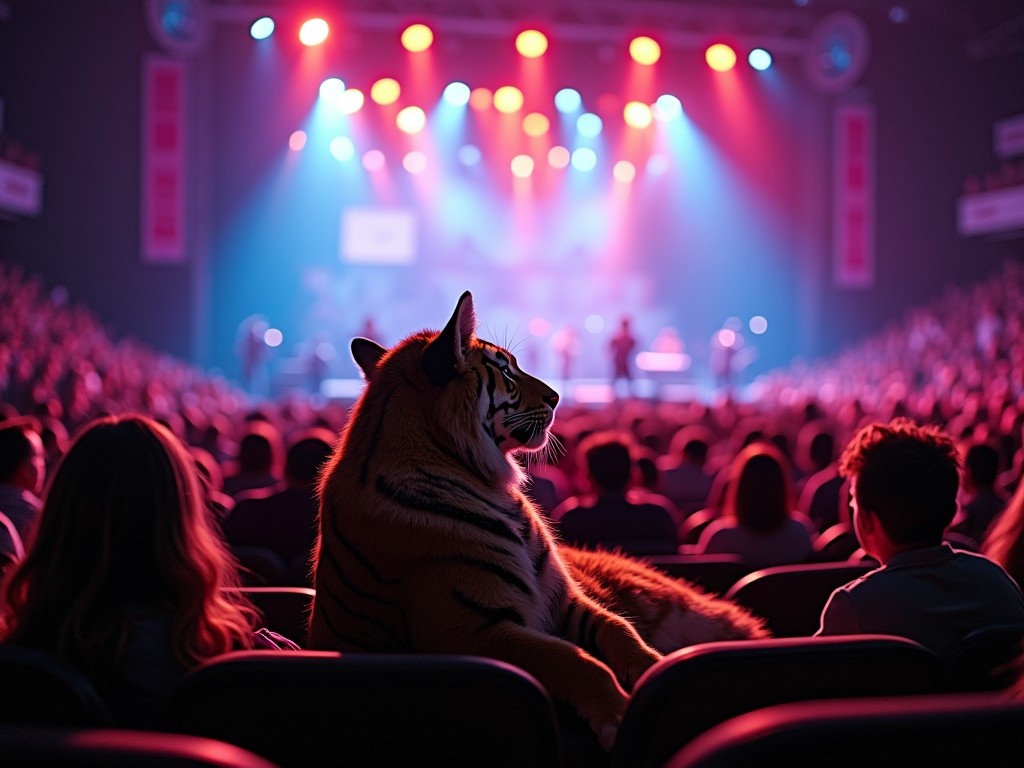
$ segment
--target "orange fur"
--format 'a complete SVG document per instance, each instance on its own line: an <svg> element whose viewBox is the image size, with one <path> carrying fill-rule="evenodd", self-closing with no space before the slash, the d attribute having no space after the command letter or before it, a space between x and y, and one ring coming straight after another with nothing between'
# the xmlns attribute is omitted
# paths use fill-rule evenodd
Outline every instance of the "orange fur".
<svg viewBox="0 0 1024 768"><path fill-rule="evenodd" d="M647 643L662 653L667 653L692 644L722 640L755 639L770 636L764 621L733 602L709 594L684 580L671 577L646 563L622 553L599 549L594 551L562 545L561 554L574 578L592 598L610 610L630 620Z"/></svg>
<svg viewBox="0 0 1024 768"><path fill-rule="evenodd" d="M386 350L367 340L353 340L352 353L368 380L319 483L320 517L315 569L315 597L307 646L348 651L461 653L493 657L520 667L534 676L556 699L570 703L609 749L627 701L627 690L660 655L645 643L631 624L591 599L570 577L546 520L522 491L524 477L514 455L545 448L558 396L549 386L520 370L511 352L476 337L472 297L465 293L443 331L421 331Z"/></svg>

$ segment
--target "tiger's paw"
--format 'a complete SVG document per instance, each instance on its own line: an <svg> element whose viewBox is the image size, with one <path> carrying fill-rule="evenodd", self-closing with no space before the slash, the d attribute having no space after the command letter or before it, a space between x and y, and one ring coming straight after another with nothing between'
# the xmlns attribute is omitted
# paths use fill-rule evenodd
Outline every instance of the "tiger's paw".
<svg viewBox="0 0 1024 768"><path fill-rule="evenodd" d="M662 658L661 654L644 644L636 648L628 654L622 663L614 666L616 674L625 689L632 691L636 683L648 669Z"/></svg>

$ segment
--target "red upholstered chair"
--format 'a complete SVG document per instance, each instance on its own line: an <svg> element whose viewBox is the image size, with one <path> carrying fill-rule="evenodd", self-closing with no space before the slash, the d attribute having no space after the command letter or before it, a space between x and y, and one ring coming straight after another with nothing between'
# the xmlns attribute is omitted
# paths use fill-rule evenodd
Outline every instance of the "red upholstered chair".
<svg viewBox="0 0 1024 768"><path fill-rule="evenodd" d="M681 747L711 727L743 713L774 704L811 699L931 693L947 690L948 680L943 665L931 651L908 639L886 635L837 636L713 642L691 646L667 655L646 672L633 690L611 758L612 768L659 768Z"/></svg>
<svg viewBox="0 0 1024 768"><path fill-rule="evenodd" d="M938 766L984 766L988 768L1017 768L1024 764L1024 702L1014 702L992 693L942 694L835 700L819 700L780 704L737 716L696 737L668 760L665 768L737 768L755 765L784 766L788 768L863 768L934 768Z"/></svg>
<svg viewBox="0 0 1024 768"><path fill-rule="evenodd" d="M0 723L74 727L110 727L113 721L109 711L90 681L75 667L57 656L41 650L11 645L0 645L0 685L4 694L0 697Z"/></svg>
<svg viewBox="0 0 1024 768"><path fill-rule="evenodd" d="M107 728L72 729L51 727L0 724L0 764L12 768L50 768L55 765L64 768L276 768L273 764L252 753L229 744L187 735Z"/></svg>
<svg viewBox="0 0 1024 768"><path fill-rule="evenodd" d="M305 651L239 651L209 661L189 673L171 694L162 721L167 731L208 737L243 747L285 768L349 765L533 766L555 768L562 764L557 719L551 698L535 679L518 668L489 658L449 655L364 654Z"/></svg>
<svg viewBox="0 0 1024 768"><path fill-rule="evenodd" d="M739 579L751 571L738 555L718 554L709 555L701 554L678 554L674 555L651 555L643 558L665 573L676 578L681 578L707 591L722 596Z"/></svg>
<svg viewBox="0 0 1024 768"><path fill-rule="evenodd" d="M1010 624L981 628L971 633L962 641L951 662L951 673L953 677L953 685L956 689L966 691L1001 690L1015 682L1020 673L1019 665L1024 645L1024 624Z"/></svg>
<svg viewBox="0 0 1024 768"><path fill-rule="evenodd" d="M833 562L829 563L808 563L767 568L749 573L734 584L726 594L726 598L734 600L765 620L774 637L810 636L819 629L821 612L833 590L857 578L878 565L866 562Z"/></svg>

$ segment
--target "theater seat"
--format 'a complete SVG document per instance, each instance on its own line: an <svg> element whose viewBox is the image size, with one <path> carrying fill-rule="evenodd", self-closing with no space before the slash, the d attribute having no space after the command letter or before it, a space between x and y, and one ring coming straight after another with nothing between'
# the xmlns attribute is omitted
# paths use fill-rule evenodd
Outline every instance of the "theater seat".
<svg viewBox="0 0 1024 768"><path fill-rule="evenodd" d="M642 676L631 695L611 757L612 768L658 768L684 745L709 728L745 712L774 704L810 699L932 693L949 690L945 669L935 654L919 644L905 638L886 635L851 635L843 636L722 641L691 646L665 656Z"/></svg>
<svg viewBox="0 0 1024 768"><path fill-rule="evenodd" d="M556 768L562 761L553 701L535 679L516 667L486 658L450 655L360 654L306 651L239 651L209 661L189 673L169 697L162 720L166 730L218 739L250 750L285 768L350 765L534 766Z"/></svg>
<svg viewBox="0 0 1024 768"><path fill-rule="evenodd" d="M1001 690L1018 678L1024 632L1024 624L987 626L968 634L959 646L951 661L951 671L956 689L966 691Z"/></svg>
<svg viewBox="0 0 1024 768"><path fill-rule="evenodd" d="M3 694L0 698L0 724L35 724L51 726L103 727L113 725L111 714L90 681L76 668L55 655L41 650L13 645L0 645L0 684Z"/></svg>
<svg viewBox="0 0 1024 768"><path fill-rule="evenodd" d="M873 562L826 562L778 566L757 570L741 578L726 592L726 598L733 600L764 619L774 637L795 637L812 635L819 629L821 612L833 590L877 567Z"/></svg>
<svg viewBox="0 0 1024 768"><path fill-rule="evenodd" d="M781 766L788 768L863 768L934 768L938 766L984 766L988 768L1020 768L1024 761L1024 702L1012 702L992 692L810 701L781 704L746 713L714 727L694 739L670 758L666 768L737 768L756 765Z"/></svg>
<svg viewBox="0 0 1024 768"><path fill-rule="evenodd" d="M35 726L0 724L0 764L8 768L115 768L276 768L273 764L252 753L229 744L194 736L108 728L75 729Z"/></svg>
<svg viewBox="0 0 1024 768"><path fill-rule="evenodd" d="M675 554L673 555L648 555L643 558L663 572L676 578L681 578L694 585L719 596L724 595L733 584L751 570L739 556L723 554Z"/></svg>

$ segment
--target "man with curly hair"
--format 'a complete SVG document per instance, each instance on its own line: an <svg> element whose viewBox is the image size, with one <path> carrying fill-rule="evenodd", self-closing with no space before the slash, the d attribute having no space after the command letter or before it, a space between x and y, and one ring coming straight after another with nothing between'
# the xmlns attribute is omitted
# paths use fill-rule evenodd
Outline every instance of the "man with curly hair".
<svg viewBox="0 0 1024 768"><path fill-rule="evenodd" d="M900 635L917 641L948 661L968 632L996 624L1024 624L1024 596L1018 586L999 565L979 554L955 549L944 541L944 532L956 513L960 477L958 453L952 437L934 426L920 426L908 418L897 418L887 424L875 423L863 427L848 444L840 459L840 473L850 480L854 527L862 548L882 566L835 590L824 607L817 635L876 633Z"/></svg>

